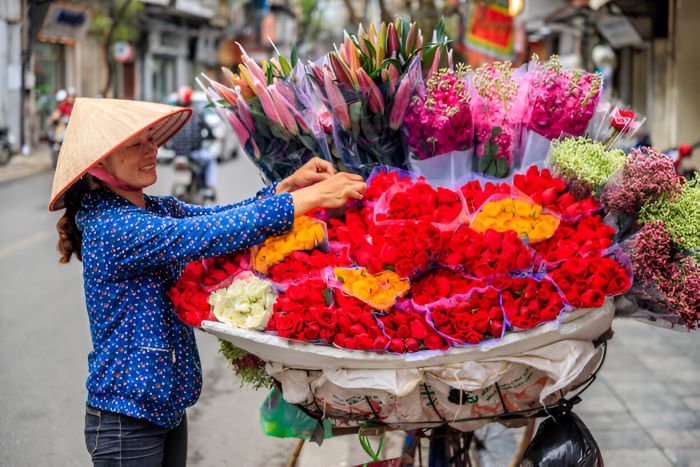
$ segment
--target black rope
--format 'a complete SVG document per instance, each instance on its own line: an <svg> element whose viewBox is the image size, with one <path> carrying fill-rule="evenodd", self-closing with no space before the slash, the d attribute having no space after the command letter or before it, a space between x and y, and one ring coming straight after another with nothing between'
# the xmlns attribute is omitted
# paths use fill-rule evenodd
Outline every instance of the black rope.
<svg viewBox="0 0 700 467"><path fill-rule="evenodd" d="M499 384L497 382L495 383L494 384L496 389L501 403L504 411L504 414L508 416L509 412L507 408L501 392Z"/></svg>
<svg viewBox="0 0 700 467"><path fill-rule="evenodd" d="M373 414L374 418L375 421L380 422L381 422L381 420L378 413L376 411L371 401L367 395L364 396L364 397L369 407Z"/></svg>

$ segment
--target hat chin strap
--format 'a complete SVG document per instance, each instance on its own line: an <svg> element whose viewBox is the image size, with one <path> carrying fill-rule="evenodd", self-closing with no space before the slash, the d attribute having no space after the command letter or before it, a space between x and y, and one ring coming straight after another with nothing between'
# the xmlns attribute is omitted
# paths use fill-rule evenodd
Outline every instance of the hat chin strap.
<svg viewBox="0 0 700 467"><path fill-rule="evenodd" d="M122 190L132 192L141 191L143 188L138 188L128 184L120 180L113 176L101 167L96 166L87 171L88 173L98 179L104 182L112 185Z"/></svg>

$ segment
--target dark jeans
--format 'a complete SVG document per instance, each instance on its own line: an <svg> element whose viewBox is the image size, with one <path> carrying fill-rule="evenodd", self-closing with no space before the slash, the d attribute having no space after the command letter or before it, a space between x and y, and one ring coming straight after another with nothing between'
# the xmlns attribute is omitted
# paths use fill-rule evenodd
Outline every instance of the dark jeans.
<svg viewBox="0 0 700 467"><path fill-rule="evenodd" d="M187 423L185 415L178 426L170 430L151 423L147 421L115 413L98 410L88 406L86 410L85 421L85 442L95 467L121 466L126 467L134 466L153 467L158 466L177 467L186 465L187 451Z"/></svg>

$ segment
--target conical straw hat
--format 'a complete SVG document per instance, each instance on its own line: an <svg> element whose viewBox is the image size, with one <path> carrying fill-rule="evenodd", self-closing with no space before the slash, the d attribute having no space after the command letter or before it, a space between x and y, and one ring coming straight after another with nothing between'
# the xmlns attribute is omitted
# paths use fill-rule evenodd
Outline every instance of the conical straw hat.
<svg viewBox="0 0 700 467"><path fill-rule="evenodd" d="M151 128L157 145L162 145L178 132L191 115L192 109L154 103L113 99L77 98L67 126L57 163L49 206L49 210L54 211L63 208L62 196L69 187L100 161L141 132Z"/></svg>

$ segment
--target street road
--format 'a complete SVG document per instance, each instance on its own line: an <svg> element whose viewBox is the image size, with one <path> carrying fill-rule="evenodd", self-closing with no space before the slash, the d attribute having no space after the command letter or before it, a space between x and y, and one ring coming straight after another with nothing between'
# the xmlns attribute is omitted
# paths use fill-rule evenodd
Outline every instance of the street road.
<svg viewBox="0 0 700 467"><path fill-rule="evenodd" d="M81 263L74 261L67 265L57 263L55 224L59 216L46 211L53 175L47 172L0 185L0 376L0 466L66 466L90 464L83 437L85 391L84 384L87 373L87 356L91 346L82 286ZM615 321L616 334L605 369L578 410L600 443L607 466L641 466L699 465L700 453L700 335L675 333L632 322ZM296 441L267 438L259 431L258 408L266 393L242 389L218 352L216 338L197 332L204 373L204 389L198 404L189 410L189 465L271 466L284 465ZM263 185L249 160L241 159L219 166L219 201L226 204L251 195ZM305 446L300 466L346 466L368 461L355 438L327 440L322 447ZM150 194L168 194L172 175L171 166L159 166L160 181L150 190ZM400 436L394 434L387 449L394 455L398 455Z"/></svg>

